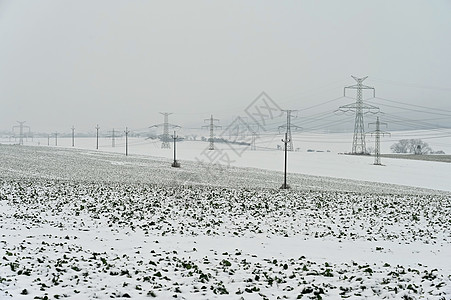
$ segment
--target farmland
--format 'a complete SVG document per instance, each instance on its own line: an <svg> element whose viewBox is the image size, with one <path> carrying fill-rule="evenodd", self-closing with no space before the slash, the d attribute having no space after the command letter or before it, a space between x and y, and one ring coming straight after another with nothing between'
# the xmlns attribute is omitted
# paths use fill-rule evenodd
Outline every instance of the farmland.
<svg viewBox="0 0 451 300"><path fill-rule="evenodd" d="M445 299L451 295L451 265L448 260L451 249L451 198L448 192L404 186L298 174L290 174L290 191L279 190L281 174L273 171L249 168L206 166L193 162L184 162L181 169L170 168L170 160L155 157L139 156L125 157L119 154L57 148L6 146L0 147L1 166L0 189L1 234L0 245L0 296L25 299L92 298L156 298L208 299L216 298L253 299L297 298L308 299L346 298Z"/></svg>

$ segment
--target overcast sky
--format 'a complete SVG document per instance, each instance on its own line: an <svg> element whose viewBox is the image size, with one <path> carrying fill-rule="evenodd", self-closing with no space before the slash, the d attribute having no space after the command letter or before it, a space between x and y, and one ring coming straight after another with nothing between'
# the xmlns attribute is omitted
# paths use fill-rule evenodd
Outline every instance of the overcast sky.
<svg viewBox="0 0 451 300"><path fill-rule="evenodd" d="M365 83L376 88L377 95L384 98L418 105L451 110L451 1L403 1L138 1L94 0L84 1L36 0L32 1L0 0L0 130L8 130L19 121L26 121L33 131L69 131L73 124L79 131L90 131L97 123L103 128L121 127L142 128L164 121L159 112L173 112L170 121L183 126L200 126L212 113L224 123L243 112L260 92L265 91L284 109L301 109L342 96L344 86L356 83L350 76L369 76ZM326 110L352 102L352 98L330 103Z"/></svg>

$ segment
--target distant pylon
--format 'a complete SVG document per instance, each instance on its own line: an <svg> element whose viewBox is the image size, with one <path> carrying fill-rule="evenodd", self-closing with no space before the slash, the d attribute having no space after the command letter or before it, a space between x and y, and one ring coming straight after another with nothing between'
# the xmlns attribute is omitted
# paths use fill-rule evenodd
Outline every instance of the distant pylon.
<svg viewBox="0 0 451 300"><path fill-rule="evenodd" d="M390 135L390 133L381 131L380 129L380 125L384 125L387 126L387 123L382 123L379 121L379 117L377 117L377 119L375 123L370 123L367 125L371 125L375 124L376 126L376 130L372 132L368 132L369 134L374 135L375 135L375 158L374 165L381 165L380 154L380 138L381 134L383 136L386 134Z"/></svg>
<svg viewBox="0 0 451 300"><path fill-rule="evenodd" d="M30 127L28 126L22 125L27 121L18 121L16 122L20 124L12 127L14 132L14 128L19 128L19 144L22 145L23 145L23 138L24 134L23 130L24 128L28 128L30 133Z"/></svg>
<svg viewBox="0 0 451 300"><path fill-rule="evenodd" d="M180 126L168 123L168 116L172 114L173 113L169 113L165 112L164 113L160 112L164 117L164 123L151 126L148 128L157 127L163 127L163 134L161 137L162 143L161 148L165 149L169 149L171 148L170 144L171 140L171 138L169 134L169 127L174 128L180 128Z"/></svg>
<svg viewBox="0 0 451 300"><path fill-rule="evenodd" d="M258 133L257 132L259 128L260 127L256 124L251 124L253 125L249 125L250 130L251 134L251 142L250 149L251 151L255 151L256 149L256 141L258 137Z"/></svg>
<svg viewBox="0 0 451 300"><path fill-rule="evenodd" d="M164 122L163 135L163 139L161 148L170 148L169 137L169 129L168 116L172 113L160 113L164 115Z"/></svg>
<svg viewBox="0 0 451 300"><path fill-rule="evenodd" d="M210 123L209 125L201 126L204 128L209 127L210 132L209 145L209 150L214 150L214 128L220 128L222 127L214 124L215 121L219 121L218 119L214 119L212 115L211 116L209 119L205 119L204 121L209 121Z"/></svg>
<svg viewBox="0 0 451 300"><path fill-rule="evenodd" d="M115 132L116 134L114 127L111 132L112 136L111 134L112 140L112 146L114 149L115 145Z"/></svg>
<svg viewBox="0 0 451 300"><path fill-rule="evenodd" d="M292 136L291 132L291 128L298 129L300 129L300 127L295 125L292 125L291 122L291 117L292 112L298 111L296 110L283 110L281 111L286 112L287 116L287 121L286 125L279 126L279 132L280 130L281 129L286 128L287 138L288 144L285 146L287 147L286 150L288 151L292 151L294 150Z"/></svg>
<svg viewBox="0 0 451 300"><path fill-rule="evenodd" d="M345 112L351 111L355 111L355 120L353 140L352 150L351 153L354 154L366 154L366 150L364 128L364 122L363 117L366 112L372 112L377 113L379 110L379 108L375 106L363 103L363 97L362 90L367 89L373 89L373 97L375 97L375 88L364 85L362 83L368 76L362 78L358 78L354 76L350 76L358 83L355 85L349 86L344 88L344 96L346 96L346 89L356 89L357 91L356 102L346 105L339 107L339 110Z"/></svg>
<svg viewBox="0 0 451 300"><path fill-rule="evenodd" d="M57 144L58 140L58 132L56 132L54 133L55 137L55 146L58 146L58 142Z"/></svg>
<svg viewBox="0 0 451 300"><path fill-rule="evenodd" d="M255 151L256 149L256 142L257 134L256 132L252 132L251 148L252 151Z"/></svg>

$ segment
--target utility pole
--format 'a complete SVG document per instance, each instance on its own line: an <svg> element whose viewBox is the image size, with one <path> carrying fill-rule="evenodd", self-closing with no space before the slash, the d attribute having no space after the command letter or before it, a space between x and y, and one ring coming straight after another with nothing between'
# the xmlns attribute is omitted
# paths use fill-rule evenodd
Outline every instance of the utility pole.
<svg viewBox="0 0 451 300"><path fill-rule="evenodd" d="M290 188L287 184L287 146L290 141L289 137L288 139L288 134L286 131L285 135L285 139L280 140L284 143L284 182L280 189L288 189Z"/></svg>
<svg viewBox="0 0 451 300"><path fill-rule="evenodd" d="M50 144L50 134L48 134L48 147Z"/></svg>
<svg viewBox="0 0 451 300"><path fill-rule="evenodd" d="M59 145L57 144L58 132L56 132L54 133L55 137L55 146Z"/></svg>
<svg viewBox="0 0 451 300"><path fill-rule="evenodd" d="M115 145L115 131L113 127L112 133L112 137L111 135L112 139L112 146L114 149Z"/></svg>
<svg viewBox="0 0 451 300"><path fill-rule="evenodd" d="M176 131L174 131L174 135L172 137L174 141L174 160L171 166L174 167L179 168L181 163L177 162L176 157L176 141L178 137L176 134Z"/></svg>
<svg viewBox="0 0 451 300"><path fill-rule="evenodd" d="M362 83L368 76L362 78L358 78L354 76L350 76L358 83L344 88L344 96L346 96L346 89L356 89L357 91L356 102L344 106L340 106L338 110L344 112L355 112L355 120L353 140L352 150L351 153L354 154L366 154L365 136L364 129L364 122L363 118L364 114L368 112L377 113L379 110L379 108L375 106L363 103L363 95L362 90L369 89L373 90L373 97L375 97L375 91L374 87L370 87L362 84Z"/></svg>
<svg viewBox="0 0 451 300"><path fill-rule="evenodd" d="M73 125L71 129L72 129L72 147L74 147L74 136L75 128Z"/></svg>
<svg viewBox="0 0 451 300"><path fill-rule="evenodd" d="M374 135L375 135L375 158L374 165L383 165L381 164L380 155L380 138L381 134L383 136L387 134L390 135L390 133L381 131L380 129L380 125L384 125L387 126L387 123L382 123L379 121L379 117L377 117L377 119L375 123L370 123L367 125L376 125L376 130L372 132L368 132L369 134Z"/></svg>
<svg viewBox="0 0 451 300"><path fill-rule="evenodd" d="M126 141L125 146L125 153L127 157L128 155L128 135L130 132L126 126L125 133L125 137Z"/></svg>
<svg viewBox="0 0 451 300"><path fill-rule="evenodd" d="M296 110L283 110L281 111L286 112L287 116L287 121L286 125L279 126L279 133L281 129L286 128L287 137L289 141L288 147L287 151L292 151L294 150L291 132L291 128L300 129L300 127L295 125L292 125L291 122L291 117L292 112L298 111Z"/></svg>
<svg viewBox="0 0 451 300"><path fill-rule="evenodd" d="M14 128L19 128L19 144L22 145L23 145L23 135L24 137L23 129L27 127L30 133L30 127L28 126L22 125L27 121L18 121L16 122L20 124L12 127L14 132Z"/></svg>
<svg viewBox="0 0 451 300"><path fill-rule="evenodd" d="M161 148L166 149L170 149L170 144L169 127L174 128L180 128L180 126L168 123L168 116L172 114L173 113L169 113L165 112L164 113L160 112L164 117L164 122L161 124L154 125L149 127L149 128L156 127L163 127L163 134L161 137L162 143Z"/></svg>
<svg viewBox="0 0 451 300"><path fill-rule="evenodd" d="M219 121L218 119L214 119L212 115L211 116L209 119L205 119L204 122L207 121L211 122L210 123L209 125L205 125L201 127L204 128L208 128L208 126L210 131L210 135L209 142L210 142L208 151L209 150L214 150L214 128L220 128L222 127L214 124L215 121Z"/></svg>
<svg viewBox="0 0 451 300"><path fill-rule="evenodd" d="M96 128L96 149L100 148L99 147L99 130L100 128L98 124L97 125L95 128Z"/></svg>

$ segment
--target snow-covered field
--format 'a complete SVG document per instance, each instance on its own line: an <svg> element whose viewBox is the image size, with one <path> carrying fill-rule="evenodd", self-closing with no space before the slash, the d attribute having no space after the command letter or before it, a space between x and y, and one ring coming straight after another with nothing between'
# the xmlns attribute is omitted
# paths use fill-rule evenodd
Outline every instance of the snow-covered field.
<svg viewBox="0 0 451 300"><path fill-rule="evenodd" d="M448 180L451 173L451 164L431 161L410 161L402 159L381 158L383 166L374 166L374 156L351 156L338 154L348 152L352 138L352 133L316 134L297 133L293 135L294 148L300 147L300 152L290 152L288 156L288 172L292 173L393 184L440 190L451 191L451 185ZM177 143L177 158L183 162L192 161L199 162L203 167L211 162L226 167L248 167L276 171L283 171L283 152L275 150L281 143L281 135L262 135L256 141L257 151L252 151L249 146L239 146L235 144L215 143L216 150L212 156L207 150L209 142L195 141L186 141ZM451 154L451 137L446 136L430 140L426 139L435 132L428 131L402 132L393 132L390 138L386 137L381 140L381 153L390 153L390 146L400 139L423 138L436 150L443 150L447 153ZM133 137L129 139L129 154L173 159L173 149L161 149L161 141ZM120 153L125 153L125 137L116 138L115 147L112 147L111 138L99 138L99 152ZM75 138L75 145L77 149L96 150L96 138ZM45 138L25 141L26 145L40 145L46 147L48 142L54 149L55 141L53 137L49 141ZM58 148L71 148L72 138L58 138ZM373 146L374 137L367 136L367 147ZM9 143L8 139L2 139L0 143ZM310 149L315 152L306 152Z"/></svg>
<svg viewBox="0 0 451 300"><path fill-rule="evenodd" d="M55 147L16 146L0 145L0 213L0 299L56 299L68 296L76 299L130 297L136 299L148 297L194 299L274 299L278 298L329 299L342 298L449 299L451 294L451 202L449 178L451 164L391 159L383 159L384 167L373 166L371 157L344 156L333 152L290 152L289 183L294 189L287 191L277 189L283 181L280 169L283 154L279 151L244 151L239 155L232 150L224 150L235 162L228 166L199 163L205 144L198 142L179 142L180 169L170 167L172 151L160 149L156 143L138 145L136 140L131 149L132 156L124 157L122 148L101 147L101 151Z"/></svg>

